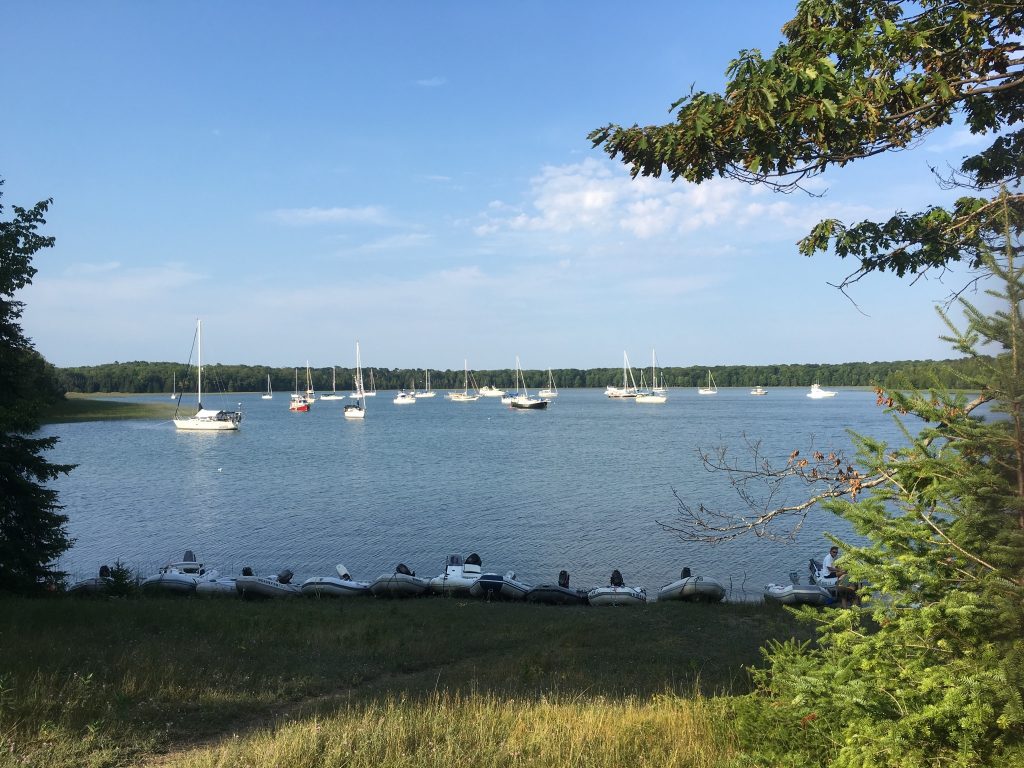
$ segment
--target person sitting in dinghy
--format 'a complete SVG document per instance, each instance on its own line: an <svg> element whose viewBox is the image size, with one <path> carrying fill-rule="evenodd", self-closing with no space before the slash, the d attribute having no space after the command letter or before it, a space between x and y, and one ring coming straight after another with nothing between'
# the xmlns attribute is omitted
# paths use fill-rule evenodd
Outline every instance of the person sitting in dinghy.
<svg viewBox="0 0 1024 768"><path fill-rule="evenodd" d="M837 546L832 546L822 562L821 572L824 577L831 578L833 577L838 578L845 576L846 571L835 565L836 561L839 556L839 550Z"/></svg>

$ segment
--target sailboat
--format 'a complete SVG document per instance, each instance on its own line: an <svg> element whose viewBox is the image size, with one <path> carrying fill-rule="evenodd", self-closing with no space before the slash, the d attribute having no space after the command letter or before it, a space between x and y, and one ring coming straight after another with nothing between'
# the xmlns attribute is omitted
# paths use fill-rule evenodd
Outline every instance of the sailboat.
<svg viewBox="0 0 1024 768"><path fill-rule="evenodd" d="M549 367L548 374L548 384L546 388L539 390L538 396L542 398L553 398L558 396L558 392L553 380L553 375L551 370Z"/></svg>
<svg viewBox="0 0 1024 768"><path fill-rule="evenodd" d="M323 394L318 398L321 400L341 400L345 399L345 394L339 394L336 389L336 368L332 365L332 392L329 394Z"/></svg>
<svg viewBox="0 0 1024 768"><path fill-rule="evenodd" d="M516 358L516 386L519 393L512 398L509 404L512 409L529 409L533 410L546 409L550 401L546 399L530 397L525 384L525 378L522 371L518 355ZM522 383L521 389L520 382Z"/></svg>
<svg viewBox="0 0 1024 768"><path fill-rule="evenodd" d="M365 419L366 407L365 400L363 396L364 391L362 375L360 352L359 342L357 340L356 345L356 364L355 385L357 398L355 404L346 404L343 410L343 414L346 419Z"/></svg>
<svg viewBox="0 0 1024 768"><path fill-rule="evenodd" d="M377 393L374 381L374 374L373 369L370 369L370 384L369 389L364 389L362 397L375 397ZM354 392L348 396L352 399L358 399L359 397L358 393Z"/></svg>
<svg viewBox="0 0 1024 768"><path fill-rule="evenodd" d="M657 378L656 359L654 351L652 349L652 389L648 391L639 391L635 399L636 403L653 404L662 404L667 402L667 390L663 387L659 388L656 386Z"/></svg>
<svg viewBox="0 0 1024 768"><path fill-rule="evenodd" d="M718 391L717 385L715 384L713 376L710 370L708 370L708 379L707 386L703 387L698 387L698 395L715 395Z"/></svg>
<svg viewBox="0 0 1024 768"><path fill-rule="evenodd" d="M456 391L450 392L446 397L450 400L456 402L473 402L477 400L482 396L479 392L475 393L470 393L468 386L469 381L468 364L468 360L464 360L464 389L461 393Z"/></svg>
<svg viewBox="0 0 1024 768"><path fill-rule="evenodd" d="M172 392L170 395L170 399L177 399L178 395L176 388L176 377L174 372L172 372Z"/></svg>
<svg viewBox="0 0 1024 768"><path fill-rule="evenodd" d="M414 395L417 398L433 398L437 394L431 389L430 380L430 373L429 369L425 369L425 389L421 392L415 392Z"/></svg>
<svg viewBox="0 0 1024 768"><path fill-rule="evenodd" d="M268 400L273 398L272 388L270 374L267 374L267 389L265 393L261 397L261 399Z"/></svg>
<svg viewBox="0 0 1024 768"><path fill-rule="evenodd" d="M296 412L308 412L315 399L313 396L310 370L307 362L306 374L307 382L307 390L306 394L300 393L298 387L297 368L295 372L295 390L290 398L289 410Z"/></svg>
<svg viewBox="0 0 1024 768"><path fill-rule="evenodd" d="M605 393L608 398L629 398L636 397L637 393L637 389L625 350L623 354L624 359L623 370L623 382L622 387L617 387L613 385L607 385Z"/></svg>
<svg viewBox="0 0 1024 768"><path fill-rule="evenodd" d="M192 417L172 419L177 430L219 431L238 430L242 415L240 411L229 411L204 409L202 403L201 329L201 321L197 320L196 334L197 344L197 411Z"/></svg>

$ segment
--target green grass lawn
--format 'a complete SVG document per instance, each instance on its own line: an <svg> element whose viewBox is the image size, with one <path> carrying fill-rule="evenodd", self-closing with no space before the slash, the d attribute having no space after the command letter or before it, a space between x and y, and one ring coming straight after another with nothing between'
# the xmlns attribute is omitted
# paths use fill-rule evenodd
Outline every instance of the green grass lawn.
<svg viewBox="0 0 1024 768"><path fill-rule="evenodd" d="M116 397L116 395L96 395L88 396L69 393L64 400L53 405L48 411L39 414L41 423L46 424L109 420L138 419L168 420L172 418L175 408L174 403L169 399L165 402L142 403L103 399L97 397Z"/></svg>
<svg viewBox="0 0 1024 768"><path fill-rule="evenodd" d="M759 648L770 638L809 637L810 629L776 606L668 603L629 608L572 608L437 598L400 601L358 598L255 603L232 599L0 599L0 765L76 766L167 765L199 766L300 765L449 765L463 755L480 755L479 765L720 765L733 750L727 715L729 700L750 688L745 666L760 662Z"/></svg>

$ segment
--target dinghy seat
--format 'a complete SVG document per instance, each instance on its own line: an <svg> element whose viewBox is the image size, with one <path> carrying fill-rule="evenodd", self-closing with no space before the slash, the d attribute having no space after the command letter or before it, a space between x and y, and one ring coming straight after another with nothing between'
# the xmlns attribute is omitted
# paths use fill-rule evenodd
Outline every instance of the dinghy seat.
<svg viewBox="0 0 1024 768"><path fill-rule="evenodd" d="M623 578L620 572L617 569L612 572L610 580L610 585L616 587L620 587L624 586Z"/></svg>
<svg viewBox="0 0 1024 768"><path fill-rule="evenodd" d="M565 570L560 570L558 577L558 585L564 588L568 588L570 578L569 573Z"/></svg>

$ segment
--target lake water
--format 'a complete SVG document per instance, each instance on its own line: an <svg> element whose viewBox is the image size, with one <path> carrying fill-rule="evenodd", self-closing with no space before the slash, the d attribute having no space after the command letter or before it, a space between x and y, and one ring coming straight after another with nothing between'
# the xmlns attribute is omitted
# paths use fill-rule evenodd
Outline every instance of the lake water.
<svg viewBox="0 0 1024 768"><path fill-rule="evenodd" d="M805 389L779 389L754 398L747 389L721 389L716 396L698 396L695 390L673 390L664 406L607 399L599 389L563 391L546 411L513 411L491 398L457 404L438 397L408 406L394 405L387 391L369 400L365 422L344 420L341 401L317 402L309 413L289 413L287 392L265 401L258 394L209 397L205 406L229 408L240 402L245 417L238 433L177 432L170 422L130 421L51 425L42 431L61 438L50 459L80 465L56 483L76 544L60 562L73 576L94 575L99 565L119 558L145 576L190 548L206 566L235 574L246 564L265 574L290 567L298 578L333 574L333 565L344 562L356 580L370 580L404 562L422 576L441 573L447 553L480 553L485 571L515 570L526 583L552 583L564 567L577 587L605 584L611 571L619 568L628 584L647 587L649 594L678 577L681 567L718 578L731 589L730 599L759 598L764 583L783 580L828 549L822 532L849 533L842 521L817 510L792 544L748 537L722 544L684 543L663 530L657 521L671 522L677 511L673 489L686 501L738 511L743 506L724 474L705 471L696 450L727 445L738 459L746 458L744 440L761 440L765 453L783 462L792 450L850 448L846 428L897 442L899 432L868 390L843 390L832 400L810 400ZM794 488L787 501L797 502L807 490ZM168 401L166 396L141 396L134 399Z"/></svg>

